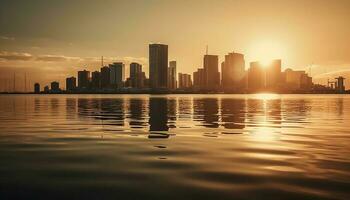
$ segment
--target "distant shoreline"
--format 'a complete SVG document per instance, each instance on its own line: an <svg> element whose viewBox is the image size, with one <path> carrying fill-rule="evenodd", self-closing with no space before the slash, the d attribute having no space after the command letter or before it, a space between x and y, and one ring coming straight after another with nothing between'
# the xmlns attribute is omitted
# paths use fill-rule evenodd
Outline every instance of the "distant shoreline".
<svg viewBox="0 0 350 200"><path fill-rule="evenodd" d="M346 91L345 93L329 92L303 92L305 93L299 92L279 93L264 91L266 92L245 93L238 93L211 92L203 93L205 92L139 92L141 93L133 92L108 92L104 93L100 92L80 92L68 93L64 92L58 93L36 93L30 92L26 93L22 92L8 92L10 93L4 92L0 92L0 95L16 95L20 94L33 95L80 95L95 95L93 94L100 95L109 95L113 94L132 95L143 95L141 94L147 95L145 94L152 95L162 95L183 94L191 94L196 95L200 94L211 95L240 94L240 95L249 94L258 94L262 93L281 94L279 95L288 94L296 94L305 95L316 94L314 95L321 94L341 94L345 95L350 94L350 91Z"/></svg>

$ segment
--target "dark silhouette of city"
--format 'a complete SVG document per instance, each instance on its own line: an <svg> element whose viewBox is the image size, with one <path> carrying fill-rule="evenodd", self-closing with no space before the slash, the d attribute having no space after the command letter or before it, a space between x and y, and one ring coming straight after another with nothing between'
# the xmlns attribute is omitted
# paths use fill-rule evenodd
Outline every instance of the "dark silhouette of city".
<svg viewBox="0 0 350 200"><path fill-rule="evenodd" d="M106 65L103 64L103 56L100 71L91 72L84 69L77 72L77 78L73 76L66 78L66 89L62 90L56 80L51 83L51 87L45 86L42 92L39 82L34 84L34 93L54 94L63 93L124 93L213 93L260 93L264 92L281 93L346 93L344 82L344 78L341 76L332 81L328 81L328 85L324 85L314 84L310 75L305 71L296 71L289 68L282 72L282 60L278 59L272 60L268 63L262 63L258 61L249 63L249 67L247 71L244 55L240 53L232 52L225 55L224 60L221 64L221 71L219 71L219 56L206 53L203 58L203 67L197 69L193 74L177 73L176 61L172 61L168 62L168 45L162 44L149 44L149 74L147 78L142 65L136 62L130 63L130 75L125 79L125 64L122 62L116 62Z"/></svg>

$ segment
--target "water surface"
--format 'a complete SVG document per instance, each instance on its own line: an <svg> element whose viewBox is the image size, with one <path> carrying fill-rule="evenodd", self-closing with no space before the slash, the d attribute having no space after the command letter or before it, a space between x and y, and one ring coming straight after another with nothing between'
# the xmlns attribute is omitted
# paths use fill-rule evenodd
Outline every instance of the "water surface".
<svg viewBox="0 0 350 200"><path fill-rule="evenodd" d="M189 199L350 199L350 97L342 95L172 95L0 95L0 199Z"/></svg>

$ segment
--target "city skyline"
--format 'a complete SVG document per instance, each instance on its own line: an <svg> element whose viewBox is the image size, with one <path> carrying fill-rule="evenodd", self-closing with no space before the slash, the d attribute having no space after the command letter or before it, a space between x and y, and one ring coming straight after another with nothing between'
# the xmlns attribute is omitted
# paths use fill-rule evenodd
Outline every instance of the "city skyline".
<svg viewBox="0 0 350 200"><path fill-rule="evenodd" d="M219 66L224 59L223 55L231 51L239 52L245 55L247 70L251 61L262 60L282 59L285 63L283 70L289 68L310 71L317 82L321 76L326 78L321 80L326 84L326 79L336 77L340 73L348 75L350 47L344 43L350 30L346 23L349 16L348 10L350 2L339 0L335 1L320 1L316 3L300 1L243 1L220 1L216 2L202 1L182 1L172 2L150 1L146 2L106 1L103 5L94 0L85 5L78 1L67 3L63 1L53 1L49 6L47 2L39 1L33 4L1 1L1 24L2 28L0 32L0 80L12 78L15 71L18 75L17 80L22 78L21 72L25 72L31 77L31 81L37 80L43 84L53 80L63 82L65 77L83 66L87 66L87 70L94 71L100 67L100 56L105 55L105 62L122 61L128 64L135 61L142 64L147 74L148 66L147 45L153 41L168 44L171 48L169 52L169 60L177 60L177 70L186 73L191 73L202 64L202 56L205 52L205 46L209 45L209 54L219 55ZM131 10L132 8L140 14L127 14L124 10ZM77 12L80 7L90 12ZM199 25L202 20L207 22L205 27ZM66 16L59 15L64 9ZM51 4L55 5L56 9L52 10ZM156 29L158 24L162 24L161 28ZM115 19L116 26L106 25L113 24ZM27 12L19 12L25 8ZM17 18L11 13L17 13ZM128 17L121 17L124 13ZM257 24L256 18L260 20ZM28 24L34 27L29 28Z"/></svg>
<svg viewBox="0 0 350 200"><path fill-rule="evenodd" d="M203 57L203 67L199 68L191 74L177 72L176 61L169 61L169 56L168 52L169 46L165 44L149 44L149 55L150 65L149 75L148 78L141 64L134 62L130 63L129 68L129 77L124 76L127 68L123 62L116 62L105 65L103 56L101 59L101 66L100 71L95 71L91 72L85 69L77 72L77 80L74 76L66 78L66 82L65 89L60 88L58 80L51 82L51 89L47 84L42 91L38 82L33 85L34 89L34 93L109 93L262 93L266 92L279 93L347 93L346 88L345 77L339 76L331 80L328 79L326 85L318 84L313 82L313 77L303 70L295 70L288 68L282 71L282 59L277 59L266 62L251 62L249 68L245 70L245 60L243 54L232 52L225 55L225 61L221 63L221 73L219 70L219 64L218 55L208 55L208 49ZM15 92L15 78L13 84Z"/></svg>

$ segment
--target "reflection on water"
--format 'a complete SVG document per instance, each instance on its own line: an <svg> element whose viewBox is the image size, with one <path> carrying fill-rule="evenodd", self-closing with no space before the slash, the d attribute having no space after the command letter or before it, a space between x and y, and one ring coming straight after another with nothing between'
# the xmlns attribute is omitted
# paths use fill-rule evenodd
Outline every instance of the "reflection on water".
<svg viewBox="0 0 350 200"><path fill-rule="evenodd" d="M210 95L172 95L160 96L138 95L2 95L0 99L0 174L0 199L36 199L46 195L58 199L75 197L93 199L114 199L118 198L135 199L170 199L298 199L302 198L317 199L348 199L350 183L350 138L349 134L350 110L350 98L346 96L328 95Z"/></svg>

